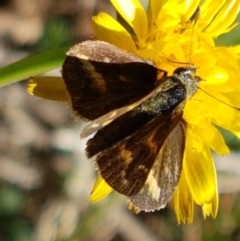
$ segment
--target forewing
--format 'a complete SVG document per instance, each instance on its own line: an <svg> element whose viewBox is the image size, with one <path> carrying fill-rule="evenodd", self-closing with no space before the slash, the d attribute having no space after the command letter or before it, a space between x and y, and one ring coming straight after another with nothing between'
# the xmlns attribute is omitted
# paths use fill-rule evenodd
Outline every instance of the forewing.
<svg viewBox="0 0 240 241"><path fill-rule="evenodd" d="M173 113L171 109L154 118L139 130L127 138L104 150L97 156L96 161L99 170L102 176L109 185L118 192L128 196L136 195L142 189L155 160L165 140L174 127L175 127L182 117L182 112L178 113L178 112Z"/></svg>
<svg viewBox="0 0 240 241"><path fill-rule="evenodd" d="M86 41L71 48L66 57L62 70L62 75L71 99L73 110L79 115L87 119L93 120L114 110L129 105L142 98L153 90L156 84L158 71L152 64L136 56L107 43L99 41Z"/></svg>
<svg viewBox="0 0 240 241"><path fill-rule="evenodd" d="M127 106L121 107L123 108L116 109L92 121L85 126L81 133L81 138L83 138L99 130L110 124L113 120L115 120L124 114L131 111L136 112L134 109L135 109L145 101L156 93L155 92L159 91L155 88L154 90L150 92L150 93L139 100Z"/></svg>
<svg viewBox="0 0 240 241"><path fill-rule="evenodd" d="M165 207L165 206L172 196L177 185L181 174L182 166L182 162L184 150L185 142L185 126L183 122L180 122L172 131L167 138L158 155L154 163L152 168L149 173L148 177L143 187L139 193L131 197L129 208L137 212L142 210L147 211L152 211L160 209Z"/></svg>

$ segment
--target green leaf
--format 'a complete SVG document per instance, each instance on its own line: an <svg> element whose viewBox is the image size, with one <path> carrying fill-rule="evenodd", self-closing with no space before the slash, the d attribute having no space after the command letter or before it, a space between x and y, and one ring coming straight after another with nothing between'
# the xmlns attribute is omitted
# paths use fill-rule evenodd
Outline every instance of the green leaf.
<svg viewBox="0 0 240 241"><path fill-rule="evenodd" d="M64 47L62 48L58 48L58 49L30 56L21 60L20 60L0 69L0 87L8 85L27 78L38 75L51 70L61 67L66 54L66 51L70 48L68 47Z"/></svg>

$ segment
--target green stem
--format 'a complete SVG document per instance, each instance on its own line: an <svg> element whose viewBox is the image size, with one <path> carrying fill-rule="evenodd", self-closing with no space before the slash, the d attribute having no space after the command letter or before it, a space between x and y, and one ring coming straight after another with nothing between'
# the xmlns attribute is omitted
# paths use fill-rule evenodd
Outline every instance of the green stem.
<svg viewBox="0 0 240 241"><path fill-rule="evenodd" d="M0 69L0 87L8 85L27 78L38 75L51 70L61 67L66 54L66 51L70 48L68 47L64 47L62 48L58 48L58 49L30 56L21 60L20 60Z"/></svg>

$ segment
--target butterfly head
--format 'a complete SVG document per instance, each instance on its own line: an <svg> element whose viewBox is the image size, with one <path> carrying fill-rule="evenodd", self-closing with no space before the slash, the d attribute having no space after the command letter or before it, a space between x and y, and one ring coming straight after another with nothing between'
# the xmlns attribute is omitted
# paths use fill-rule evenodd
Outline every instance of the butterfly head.
<svg viewBox="0 0 240 241"><path fill-rule="evenodd" d="M200 77L195 75L196 73L197 68L194 66L190 65L190 66L186 68L182 67L180 67L175 70L173 75L177 78L186 86L187 94L187 99L191 98L195 92L196 92L198 83L202 80L201 79Z"/></svg>

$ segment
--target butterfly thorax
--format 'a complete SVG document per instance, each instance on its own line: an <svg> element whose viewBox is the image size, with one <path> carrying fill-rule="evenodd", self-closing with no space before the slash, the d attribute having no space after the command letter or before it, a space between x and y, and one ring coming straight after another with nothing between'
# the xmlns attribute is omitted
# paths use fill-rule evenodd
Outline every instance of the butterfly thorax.
<svg viewBox="0 0 240 241"><path fill-rule="evenodd" d="M196 71L197 68L193 66L189 66L188 68L182 68L184 67L177 68L174 72L173 76L174 76L178 79L185 85L186 91L186 98L189 99L193 96L197 89L197 86L201 79L200 77L195 75Z"/></svg>
<svg viewBox="0 0 240 241"><path fill-rule="evenodd" d="M143 111L154 114L160 114L165 111L174 109L176 106L180 105L184 106L185 101L193 96L196 91L198 82L200 81L200 78L195 75L196 68L194 67L188 68L179 68L175 70L173 75L166 78L157 88L154 94L146 101L139 107L141 112Z"/></svg>

